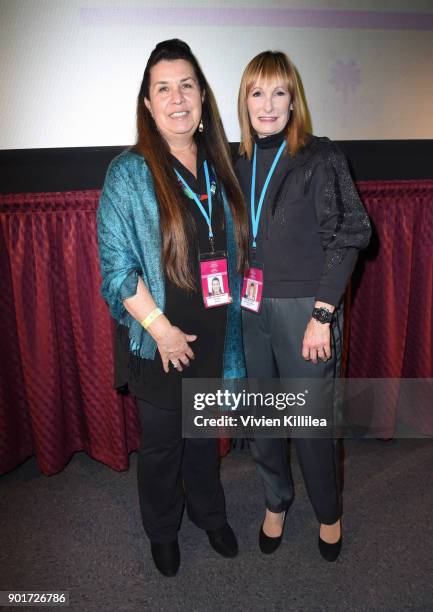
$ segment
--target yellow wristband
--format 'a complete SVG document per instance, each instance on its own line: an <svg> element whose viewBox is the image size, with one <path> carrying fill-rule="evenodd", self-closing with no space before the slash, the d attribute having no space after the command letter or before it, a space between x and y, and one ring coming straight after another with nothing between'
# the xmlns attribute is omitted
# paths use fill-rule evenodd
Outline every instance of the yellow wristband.
<svg viewBox="0 0 433 612"><path fill-rule="evenodd" d="M141 323L141 325L145 328L143 329L147 329L154 320L158 317L164 313L158 308L156 308L150 312L147 316Z"/></svg>

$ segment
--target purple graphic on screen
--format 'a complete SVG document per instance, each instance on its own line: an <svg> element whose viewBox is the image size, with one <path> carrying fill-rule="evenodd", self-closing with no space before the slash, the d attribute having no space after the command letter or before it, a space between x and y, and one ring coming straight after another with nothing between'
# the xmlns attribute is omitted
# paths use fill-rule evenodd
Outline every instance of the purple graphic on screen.
<svg viewBox="0 0 433 612"><path fill-rule="evenodd" d="M311 8L285 8L273 7L255 8L243 6L222 7L198 6L174 7L169 5L138 7L133 6L105 7L80 7L80 22L86 26L137 26L178 25L219 27L223 26L236 27L319 28L411 30L433 30L433 12L418 13L383 11L371 11Z"/></svg>
<svg viewBox="0 0 433 612"><path fill-rule="evenodd" d="M344 104L348 102L349 93L354 93L361 82L361 71L355 60L350 60L346 62L338 60L331 69L331 77L329 81L336 92L341 93Z"/></svg>

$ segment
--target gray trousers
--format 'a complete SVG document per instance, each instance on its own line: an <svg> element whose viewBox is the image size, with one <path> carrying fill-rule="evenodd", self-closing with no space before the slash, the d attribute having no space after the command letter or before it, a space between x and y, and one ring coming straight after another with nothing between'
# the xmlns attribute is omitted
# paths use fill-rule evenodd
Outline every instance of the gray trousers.
<svg viewBox="0 0 433 612"><path fill-rule="evenodd" d="M340 306L331 327L331 343L332 357L326 363L319 360L317 365L304 360L301 353L303 336L314 305L314 297L298 298L263 298L261 312L257 314L242 310L244 344L248 377L264 379L271 378L317 378L326 377L332 379L339 374L341 363L343 314ZM318 521L325 524L334 524L340 517L342 512L341 491L337 458L339 447L338 441L331 438L293 438L308 494ZM264 485L266 506L272 512L281 512L290 507L294 497L294 489L290 466L287 439L255 438L251 443L251 451Z"/></svg>

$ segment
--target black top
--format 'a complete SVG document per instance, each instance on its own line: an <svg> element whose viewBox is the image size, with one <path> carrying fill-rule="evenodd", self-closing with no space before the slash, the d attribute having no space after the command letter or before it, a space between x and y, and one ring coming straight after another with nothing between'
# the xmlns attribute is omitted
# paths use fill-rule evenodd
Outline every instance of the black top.
<svg viewBox="0 0 433 612"><path fill-rule="evenodd" d="M199 253L207 253L210 249L207 224L195 201L184 195L186 233L189 247L189 264L195 280L196 292L189 292L179 288L165 276L165 306L164 313L170 322L186 333L197 335L197 340L190 344L196 358L180 373L170 365L169 373L164 372L160 355L157 349L154 360L143 359L132 354L129 349L128 327L118 324L115 337L115 380L114 387L125 393L129 391L134 395L159 407L169 409L179 409L181 405L181 389L182 377L194 378L198 377L217 378L222 375L227 309L226 305L206 309L203 302L199 263ZM212 224L216 251L226 251L225 219L220 187L217 181L216 191L212 198L213 209ZM172 156L173 164L192 190L199 195L207 193L203 165L205 152L199 148L197 152L197 178L178 160ZM211 179L215 178L208 162ZM207 202L203 206L207 211Z"/></svg>
<svg viewBox="0 0 433 612"><path fill-rule="evenodd" d="M343 294L356 260L358 249L365 247L368 242L370 231L369 221L350 176L344 156L329 139L308 135L306 143L292 159L286 148L280 158L267 190L260 219L256 251L250 253L250 260L260 262L264 269L263 297L314 297L318 300L334 305L338 304ZM261 191L274 158L284 137L283 132L256 140L257 152L255 199L256 210ZM251 227L251 214L250 203L252 164L245 156L237 160L236 171L247 205Z"/></svg>

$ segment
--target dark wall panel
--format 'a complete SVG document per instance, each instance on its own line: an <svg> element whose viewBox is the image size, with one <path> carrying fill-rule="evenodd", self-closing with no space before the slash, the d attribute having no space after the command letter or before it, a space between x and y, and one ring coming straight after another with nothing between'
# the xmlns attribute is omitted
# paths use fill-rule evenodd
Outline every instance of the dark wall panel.
<svg viewBox="0 0 433 612"><path fill-rule="evenodd" d="M0 152L0 193L63 191L91 189L101 189L107 167L111 159L125 149L126 146L46 149L4 150ZM433 140L397 140L393 141L336 141L346 154L355 180L383 180L420 179L433 178ZM237 143L231 143L234 157L237 151Z"/></svg>

